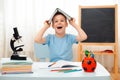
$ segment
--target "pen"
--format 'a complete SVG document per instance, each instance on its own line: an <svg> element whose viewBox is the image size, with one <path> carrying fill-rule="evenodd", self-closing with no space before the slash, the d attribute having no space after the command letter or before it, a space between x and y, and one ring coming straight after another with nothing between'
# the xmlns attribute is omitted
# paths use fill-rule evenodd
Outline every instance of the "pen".
<svg viewBox="0 0 120 80"><path fill-rule="evenodd" d="M56 63L57 62L54 62L47 67L50 67Z"/></svg>

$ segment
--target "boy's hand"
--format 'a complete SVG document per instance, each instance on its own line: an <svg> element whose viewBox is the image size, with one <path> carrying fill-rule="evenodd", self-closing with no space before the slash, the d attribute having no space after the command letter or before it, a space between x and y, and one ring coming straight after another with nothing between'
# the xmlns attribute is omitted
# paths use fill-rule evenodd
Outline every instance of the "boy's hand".
<svg viewBox="0 0 120 80"><path fill-rule="evenodd" d="M44 26L48 28L50 27L51 23L49 23L49 20L47 20L44 22Z"/></svg>
<svg viewBox="0 0 120 80"><path fill-rule="evenodd" d="M69 20L69 22L74 28L76 24L75 22L75 18L71 18L73 19Z"/></svg>

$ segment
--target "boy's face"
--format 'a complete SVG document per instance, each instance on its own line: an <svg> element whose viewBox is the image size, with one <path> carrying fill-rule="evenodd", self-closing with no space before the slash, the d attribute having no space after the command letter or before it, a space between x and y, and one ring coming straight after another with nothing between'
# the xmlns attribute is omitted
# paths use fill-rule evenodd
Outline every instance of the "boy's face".
<svg viewBox="0 0 120 80"><path fill-rule="evenodd" d="M55 30L56 33L60 34L65 33L65 29L68 25L67 21L64 16L59 14L60 15L56 15L53 19L53 21L52 25Z"/></svg>

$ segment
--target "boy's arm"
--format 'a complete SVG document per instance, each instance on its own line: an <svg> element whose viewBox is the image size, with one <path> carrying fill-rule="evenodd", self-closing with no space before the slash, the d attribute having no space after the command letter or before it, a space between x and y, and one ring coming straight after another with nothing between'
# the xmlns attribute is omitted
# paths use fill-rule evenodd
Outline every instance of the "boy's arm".
<svg viewBox="0 0 120 80"><path fill-rule="evenodd" d="M78 36L76 38L77 41L82 41L87 39L87 35L81 27L80 29L80 25L79 27L75 22L75 19L73 17L69 22L77 31L78 32Z"/></svg>
<svg viewBox="0 0 120 80"><path fill-rule="evenodd" d="M45 37L44 39L43 36L43 35L45 32L50 26L50 25L47 20L46 22L45 20L44 25L40 30L36 36L35 38L35 42L40 43L45 43L46 41Z"/></svg>

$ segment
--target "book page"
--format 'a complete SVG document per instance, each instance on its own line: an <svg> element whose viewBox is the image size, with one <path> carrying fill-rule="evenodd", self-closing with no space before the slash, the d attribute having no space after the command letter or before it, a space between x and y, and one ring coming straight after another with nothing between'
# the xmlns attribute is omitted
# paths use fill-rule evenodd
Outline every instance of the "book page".
<svg viewBox="0 0 120 80"><path fill-rule="evenodd" d="M58 61L53 65L50 67L55 68L62 68L62 66L67 65L72 65L72 62L70 61L60 60Z"/></svg>

